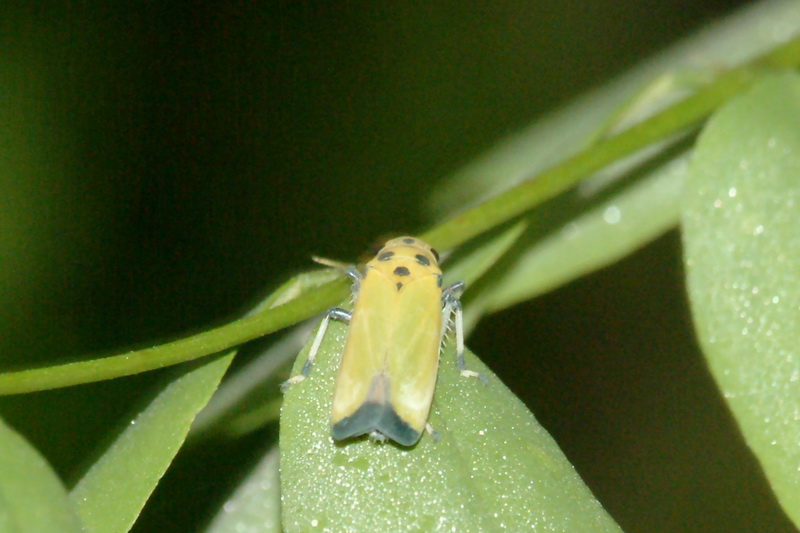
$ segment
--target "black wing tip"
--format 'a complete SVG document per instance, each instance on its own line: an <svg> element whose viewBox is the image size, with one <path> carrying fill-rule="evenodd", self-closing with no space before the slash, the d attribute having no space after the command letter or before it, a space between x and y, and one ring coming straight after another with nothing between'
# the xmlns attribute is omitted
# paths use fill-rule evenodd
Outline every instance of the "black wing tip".
<svg viewBox="0 0 800 533"><path fill-rule="evenodd" d="M333 425L332 432L334 440L338 441L376 432L404 446L412 446L420 440L421 432L416 430L400 417L390 405L371 402L366 402L356 412Z"/></svg>

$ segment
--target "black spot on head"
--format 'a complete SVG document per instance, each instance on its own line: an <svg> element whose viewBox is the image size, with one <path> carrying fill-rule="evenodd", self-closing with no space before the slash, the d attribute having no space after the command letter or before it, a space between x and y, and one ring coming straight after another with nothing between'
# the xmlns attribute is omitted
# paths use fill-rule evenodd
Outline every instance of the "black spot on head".
<svg viewBox="0 0 800 533"><path fill-rule="evenodd" d="M401 282L397 282L396 285L398 291L403 288L403 283Z"/></svg>
<svg viewBox="0 0 800 533"><path fill-rule="evenodd" d="M404 266L399 266L394 269L393 273L398 276L409 276L410 272L408 268Z"/></svg>
<svg viewBox="0 0 800 533"><path fill-rule="evenodd" d="M437 285L440 289L443 285L443 278L441 274L440 274L438 275L437 276Z"/></svg>
<svg viewBox="0 0 800 533"><path fill-rule="evenodd" d="M434 248L430 248L430 250L434 257L437 263L440 261L440 257L438 253Z"/></svg>
<svg viewBox="0 0 800 533"><path fill-rule="evenodd" d="M416 243L415 239L408 237L406 238L404 238L403 241L406 245L407 244L411 245Z"/></svg>
<svg viewBox="0 0 800 533"><path fill-rule="evenodd" d="M387 252L381 253L378 257L379 262L380 261L387 261L393 257L395 255L394 252L389 251Z"/></svg>

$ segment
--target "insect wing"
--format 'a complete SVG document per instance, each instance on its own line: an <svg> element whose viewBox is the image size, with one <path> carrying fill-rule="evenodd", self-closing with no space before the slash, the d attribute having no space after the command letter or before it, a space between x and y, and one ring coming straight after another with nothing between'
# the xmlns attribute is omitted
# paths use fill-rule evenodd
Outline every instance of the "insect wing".
<svg viewBox="0 0 800 533"><path fill-rule="evenodd" d="M382 375L390 339L392 310L397 292L394 283L375 271L368 270L361 284L358 297L353 311L347 337L338 372L332 410L332 420L334 427L334 437L338 440L368 432L372 429L376 407L368 407L360 411L368 404L377 404L381 409L387 399L374 387L380 387L381 383L375 383L376 378Z"/></svg>
<svg viewBox="0 0 800 533"><path fill-rule="evenodd" d="M387 364L387 372L390 377L390 391L391 405L398 417L416 431L418 437L426 425L436 382L442 326L442 315L441 290L438 284L438 276L432 274L414 280L408 283L398 292Z"/></svg>

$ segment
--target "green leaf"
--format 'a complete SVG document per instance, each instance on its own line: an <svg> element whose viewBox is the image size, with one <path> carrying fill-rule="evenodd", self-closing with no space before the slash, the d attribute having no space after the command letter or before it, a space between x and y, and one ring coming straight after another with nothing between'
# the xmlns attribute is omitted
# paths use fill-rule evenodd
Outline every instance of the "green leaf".
<svg viewBox="0 0 800 533"><path fill-rule="evenodd" d="M438 219L453 215L464 208L497 195L589 147L612 126L641 121L669 103L686 96L686 92L708 82L723 69L744 63L795 36L800 28L800 11L795 1L762 1L713 23L642 62L615 79L571 102L566 106L542 117L537 117L527 127L513 133L451 175L439 181L429 197L427 207L433 218Z"/></svg>
<svg viewBox="0 0 800 533"><path fill-rule="evenodd" d="M639 123L701 88L725 71L719 67L741 65L769 49L782 44L800 28L800 12L795 2L762 2L710 26L661 53L600 88L585 95L509 137L437 185L428 202L428 209L437 218L454 215L466 207L495 197L515 187L513 197L523 194L520 185L528 181L532 187L574 159L601 157L605 137L621 127ZM621 259L678 224L679 202L691 146L660 142L633 157L617 157L610 166L594 176L582 175L580 185L548 202L541 202L550 192L528 206L537 208L525 218L529 228L480 291L472 289L466 298L471 320L536 296ZM469 220L455 230L464 233Z"/></svg>
<svg viewBox="0 0 800 533"><path fill-rule="evenodd" d="M283 372L283 379L297 353L308 339L311 332L312 324L307 323L290 331L264 348L262 340L251 343L239 350L239 357L247 357L247 353L251 349L262 352L245 364L227 374L225 379L207 405L197 416L189 434L189 439L200 439L211 436L236 437L262 427L267 423L277 421L281 399L278 376Z"/></svg>
<svg viewBox="0 0 800 533"><path fill-rule="evenodd" d="M182 444L197 412L205 405L218 386L233 356L229 354L205 361L198 365L191 365L175 379L171 380L131 422L75 486L70 495L89 533L123 533L129 530Z"/></svg>
<svg viewBox="0 0 800 533"><path fill-rule="evenodd" d="M472 241L458 250L452 260L448 259L443 273L446 285L461 281L465 282L469 290L469 301L474 302L492 291L493 283L487 280L497 280L497 263L519 249L519 240L525 233L528 222L524 220L503 228L499 231L494 231ZM485 306L479 305L469 305L464 309L463 318L465 335L470 333L485 312Z"/></svg>
<svg viewBox="0 0 800 533"><path fill-rule="evenodd" d="M443 273L445 286L460 281L464 282L469 286L488 272L515 244L526 228L527 224L523 221L514 224L497 231L489 233L459 249L453 259L448 258L445 269Z"/></svg>
<svg viewBox="0 0 800 533"><path fill-rule="evenodd" d="M778 499L795 524L800 525L800 308L800 117L800 78L794 73L769 78L749 92L731 101L714 117L700 139L684 198L683 226L690 299L698 336L712 371L748 443L761 464Z"/></svg>
<svg viewBox="0 0 800 533"><path fill-rule="evenodd" d="M76 512L60 480L43 457L22 437L0 419L0 531L4 533L79 533L83 531Z"/></svg>
<svg viewBox="0 0 800 533"><path fill-rule="evenodd" d="M518 242L519 248L507 256L483 291L470 301L470 307L486 312L495 312L552 290L586 274L619 260L662 234L678 223L679 215L679 200L686 174L688 153L680 148L680 156L666 155L664 160L636 173L634 179L604 187L593 187L598 180L589 181L577 190L545 205L529 218L529 229Z"/></svg>
<svg viewBox="0 0 800 533"><path fill-rule="evenodd" d="M280 481L279 477L278 448L271 449L262 459L247 478L240 485L230 499L226 501L223 507L206 530L206 533L239 533L243 532L262 533L281 533Z"/></svg>
<svg viewBox="0 0 800 533"><path fill-rule="evenodd" d="M476 379L461 377L456 368L452 348L443 352L430 422L442 437L438 442L426 433L415 447L407 448L360 438L337 444L331 438L330 415L335 373L346 329L342 324L331 324L310 377L287 390L281 417L281 481L284 531L421 531L552 531L589 532L620 531L584 484L554 442L523 404L472 353L466 353L468 366L489 378L487 387ZM308 353L305 349L295 365L298 372Z"/></svg>

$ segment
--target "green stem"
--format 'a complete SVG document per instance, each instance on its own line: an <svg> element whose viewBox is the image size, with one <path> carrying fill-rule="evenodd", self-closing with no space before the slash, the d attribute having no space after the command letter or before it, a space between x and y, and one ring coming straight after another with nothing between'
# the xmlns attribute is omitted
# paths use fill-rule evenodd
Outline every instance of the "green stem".
<svg viewBox="0 0 800 533"><path fill-rule="evenodd" d="M105 380L148 371L192 360L224 350L289 326L325 310L337 301L341 301L347 295L347 285L344 278L316 288L284 304L205 332L155 347L102 358L0 374L0 395L25 393Z"/></svg>
<svg viewBox="0 0 800 533"><path fill-rule="evenodd" d="M764 68L775 69L796 68L800 63L800 36L744 65L726 72L708 86L682 101L614 136L606 139L518 185L450 219L420 237L439 249L450 249L501 224L511 220L565 191L596 171L657 141L662 140L697 126L724 102L751 86Z"/></svg>

